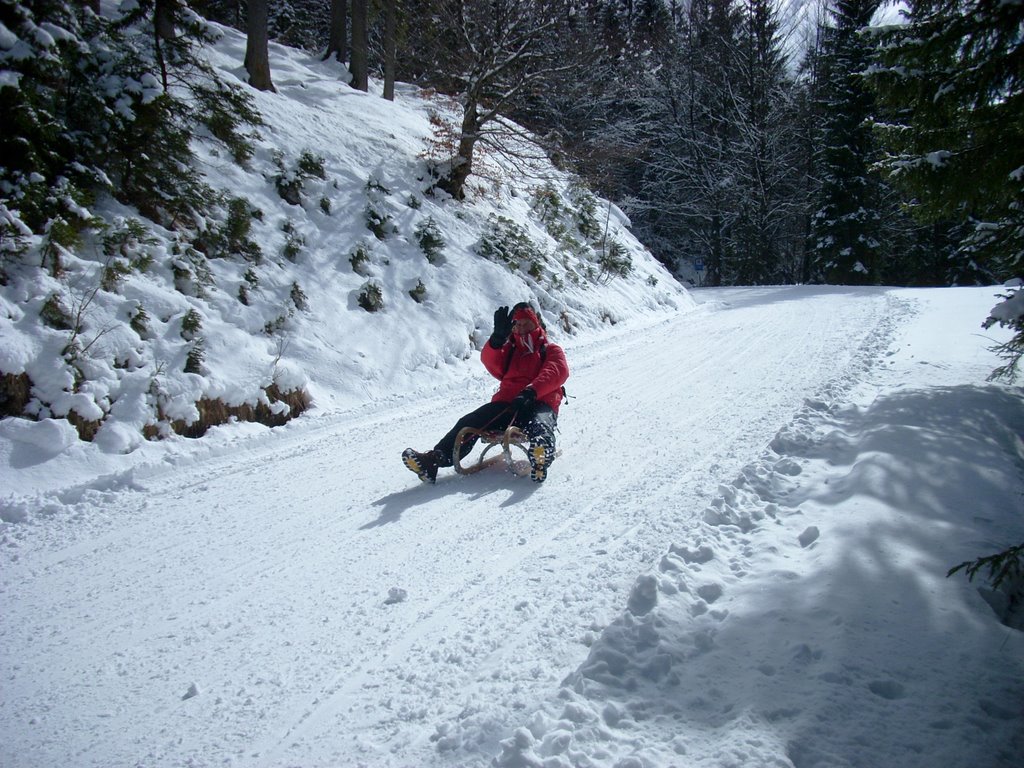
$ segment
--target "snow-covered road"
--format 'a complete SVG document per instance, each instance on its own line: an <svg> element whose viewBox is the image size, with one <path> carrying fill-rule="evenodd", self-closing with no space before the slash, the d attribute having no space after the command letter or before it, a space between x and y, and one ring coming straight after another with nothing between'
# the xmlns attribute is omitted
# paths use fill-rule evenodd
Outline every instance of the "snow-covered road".
<svg viewBox="0 0 1024 768"><path fill-rule="evenodd" d="M239 439L233 451L97 483L80 499L24 533L2 558L0 757L4 766L328 766L485 765L502 750L500 742L557 693L564 678L582 664L600 633L624 610L636 577L653 566L671 541L684 541L720 488L763 451L809 398L838 397L872 377L897 330L915 314L912 302L889 290L809 288L701 292L697 311L565 344L572 372L561 420L560 457L543 487L494 469L464 478L443 469L436 486L420 485L397 458L404 447L428 448L458 415L489 397L491 383L476 368L461 390L441 389L426 398L398 397L360 414L325 415L259 439Z"/></svg>

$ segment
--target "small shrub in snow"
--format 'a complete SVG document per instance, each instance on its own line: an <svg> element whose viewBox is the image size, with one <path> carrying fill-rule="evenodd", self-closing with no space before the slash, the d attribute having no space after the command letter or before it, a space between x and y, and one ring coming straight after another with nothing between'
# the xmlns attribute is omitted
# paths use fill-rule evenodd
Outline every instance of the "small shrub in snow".
<svg viewBox="0 0 1024 768"><path fill-rule="evenodd" d="M143 307L139 304L132 313L129 322L130 326L142 339L146 339L150 337L150 317Z"/></svg>
<svg viewBox="0 0 1024 768"><path fill-rule="evenodd" d="M570 189L570 197L574 206L574 214L576 226L580 233L588 242L596 242L602 234L602 226L597 214L597 199L591 192L581 185L575 184Z"/></svg>
<svg viewBox="0 0 1024 768"><path fill-rule="evenodd" d="M292 173L283 172L275 178L275 185L278 193L281 198L290 204L298 206L301 202L302 180Z"/></svg>
<svg viewBox="0 0 1024 768"><path fill-rule="evenodd" d="M229 244L239 243L247 239L250 233L252 218L250 206L243 198L231 198L228 203L228 210L223 232Z"/></svg>
<svg viewBox="0 0 1024 768"><path fill-rule="evenodd" d="M325 157L316 154L309 150L304 150L300 155L297 165L297 169L300 174L305 177L313 177L321 179L326 179L326 174L324 166L325 162Z"/></svg>
<svg viewBox="0 0 1024 768"><path fill-rule="evenodd" d="M238 297L240 302L248 307L250 301L250 289L259 285L259 276L251 266L243 273L243 282L239 284Z"/></svg>
<svg viewBox="0 0 1024 768"><path fill-rule="evenodd" d="M437 224L431 216L417 224L415 231L415 236L420 248L430 263L435 264L441 259L446 243Z"/></svg>
<svg viewBox="0 0 1024 768"><path fill-rule="evenodd" d="M285 314L266 322L263 330L266 335L271 336L283 329L286 324L289 316Z"/></svg>
<svg viewBox="0 0 1024 768"><path fill-rule="evenodd" d="M1004 380L1011 384L1017 379L1021 359L1024 358L1024 289L1019 284L1006 294L999 294L1001 302L992 308L988 317L983 324L983 328L987 329L997 324L1010 329L1015 335L1009 340L990 349L1006 361L994 370L990 376L990 380Z"/></svg>
<svg viewBox="0 0 1024 768"><path fill-rule="evenodd" d="M192 342L186 357L184 372L189 373L201 374L203 372L202 365L205 358L205 341L201 336L197 336Z"/></svg>
<svg viewBox="0 0 1024 768"><path fill-rule="evenodd" d="M365 247L361 245L356 247L350 256L349 260L353 270L355 273L364 277L368 277L370 273L369 269L370 261L370 257L369 250Z"/></svg>
<svg viewBox="0 0 1024 768"><path fill-rule="evenodd" d="M421 304L425 299L426 295L426 287L422 281L423 280L418 280L417 285L409 291L409 294L414 301Z"/></svg>
<svg viewBox="0 0 1024 768"><path fill-rule="evenodd" d="M972 582L977 574L983 573L991 588L991 592L980 590L988 603L1003 624L1012 628L1024 630L1024 560L1024 542L1003 551L959 564L948 571L947 578L962 570Z"/></svg>
<svg viewBox="0 0 1024 768"><path fill-rule="evenodd" d="M290 221L286 220L282 226L286 239L285 245L283 249L283 256L289 261L294 263L305 244L305 240L301 234L297 232L294 224Z"/></svg>
<svg viewBox="0 0 1024 768"><path fill-rule="evenodd" d="M108 292L117 292L126 277L132 272L131 265L123 259L115 258L108 261L103 269L101 277L101 285L102 289Z"/></svg>
<svg viewBox="0 0 1024 768"><path fill-rule="evenodd" d="M290 292L290 297L295 308L301 311L305 311L308 307L308 300L306 295L297 282L293 282Z"/></svg>
<svg viewBox="0 0 1024 768"><path fill-rule="evenodd" d="M367 205L365 212L366 225L378 240L383 240L395 231L391 216L387 213L385 197L390 195L390 190L382 185L379 181L371 177L366 183Z"/></svg>
<svg viewBox="0 0 1024 768"><path fill-rule="evenodd" d="M609 239L600 253L598 259L598 263L600 267L599 281L607 281L616 276L625 277L632 271L632 260L626 248L616 240Z"/></svg>
<svg viewBox="0 0 1024 768"><path fill-rule="evenodd" d="M5 286L9 284L10 277L8 271L8 266L20 262L22 257L29 247L31 232L20 217L19 212L10 210L0 201L0 285Z"/></svg>
<svg viewBox="0 0 1024 768"><path fill-rule="evenodd" d="M201 316L195 308L190 308L182 319L180 335L184 340L189 341L193 339L200 333L202 326Z"/></svg>
<svg viewBox="0 0 1024 768"><path fill-rule="evenodd" d="M1013 546L1002 552L961 563L948 571L947 578L962 570L971 582L979 572L987 571L987 579L994 590L998 589L1004 585L1021 579L1024 575L1024 541L1020 545Z"/></svg>
<svg viewBox="0 0 1024 768"><path fill-rule="evenodd" d="M132 267L139 270L144 270L154 261L150 249L159 242L141 221L133 217L115 219L108 227L102 238L103 253L109 257L122 257L130 262Z"/></svg>
<svg viewBox="0 0 1024 768"><path fill-rule="evenodd" d="M359 306L368 312L376 312L384 308L383 292L381 286L377 283L373 281L368 281L362 288L359 294L358 299Z"/></svg>
<svg viewBox="0 0 1024 768"><path fill-rule="evenodd" d="M43 238L40 252L41 258L41 266L45 269L49 263L50 274L55 278L63 276L65 268L63 255L73 249L81 243L83 231L90 226L90 222L75 215L58 215L47 224L48 228Z"/></svg>
<svg viewBox="0 0 1024 768"><path fill-rule="evenodd" d="M208 90L196 92L196 98L205 106L204 120L211 133L227 147L232 157L239 166L246 167L255 152L252 137L241 130L244 125L258 126L263 124L262 118L246 93L239 89L231 89L219 84Z"/></svg>
<svg viewBox="0 0 1024 768"><path fill-rule="evenodd" d="M555 188L550 183L533 191L533 200L532 209L537 213L547 232L555 239L560 239L566 234L567 228L564 220L566 216L566 206Z"/></svg>
<svg viewBox="0 0 1024 768"><path fill-rule="evenodd" d="M372 177L367 180L366 189L368 194L371 198L376 197L386 196L391 194L391 190L383 185L380 181Z"/></svg>
<svg viewBox="0 0 1024 768"><path fill-rule="evenodd" d="M199 233L194 240L195 248L209 258L229 258L238 256L258 264L262 258L262 253L258 245L250 237L254 211L245 199L239 198L229 198L226 204L226 213L222 224L210 223L205 230Z"/></svg>
<svg viewBox="0 0 1024 768"><path fill-rule="evenodd" d="M385 240L389 234L393 231L392 219L390 215L381 211L372 203L367 205L365 213L365 218L367 227L374 235L379 240Z"/></svg>
<svg viewBox="0 0 1024 768"><path fill-rule="evenodd" d="M45 324L50 327L57 330L72 330L74 326L73 320L70 314L65 308L57 295L53 294L44 303L40 311L40 317Z"/></svg>
<svg viewBox="0 0 1024 768"><path fill-rule="evenodd" d="M518 270L521 264L543 260L543 253L529 236L524 227L505 217L491 214L488 219L488 226L476 248L478 254L492 261L505 263L511 270Z"/></svg>
<svg viewBox="0 0 1024 768"><path fill-rule="evenodd" d="M175 289L185 295L201 298L205 296L205 289L213 284L213 275L203 255L190 245L175 242L172 251L171 267L174 278Z"/></svg>
<svg viewBox="0 0 1024 768"><path fill-rule="evenodd" d="M301 154L294 169L288 169L285 162L283 153L279 151L274 152L273 159L279 170L274 179L275 186L282 199L293 205L300 205L302 200L302 193L305 182L312 177L325 179L324 158L305 149Z"/></svg>
<svg viewBox="0 0 1024 768"><path fill-rule="evenodd" d="M205 358L205 341L200 334L202 327L201 315L193 307L183 316L180 334L182 338L190 343L185 362L184 373L202 373L202 364Z"/></svg>

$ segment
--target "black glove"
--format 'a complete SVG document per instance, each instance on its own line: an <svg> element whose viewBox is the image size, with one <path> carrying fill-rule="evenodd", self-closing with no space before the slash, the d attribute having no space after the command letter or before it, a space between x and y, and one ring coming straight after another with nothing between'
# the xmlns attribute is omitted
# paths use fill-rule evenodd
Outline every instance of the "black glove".
<svg viewBox="0 0 1024 768"><path fill-rule="evenodd" d="M502 306L497 309L494 314L494 329L490 339L490 343L493 348L500 348L507 340L512 331L512 314L508 306Z"/></svg>
<svg viewBox="0 0 1024 768"><path fill-rule="evenodd" d="M537 394L530 386L521 391L517 397L512 401L512 405L517 412L521 411L533 405L536 400Z"/></svg>

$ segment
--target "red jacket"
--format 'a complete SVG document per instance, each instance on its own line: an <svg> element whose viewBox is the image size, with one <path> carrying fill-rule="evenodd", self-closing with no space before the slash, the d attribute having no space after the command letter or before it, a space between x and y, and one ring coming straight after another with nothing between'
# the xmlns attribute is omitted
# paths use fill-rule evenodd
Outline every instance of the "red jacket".
<svg viewBox="0 0 1024 768"><path fill-rule="evenodd" d="M501 348L495 349L488 340L481 352L481 359L486 369L501 382L498 390L492 398L493 402L510 402L529 385L537 394L537 401L548 404L556 413L563 398L562 387L569 375L569 370L563 349L558 345L546 342L545 336L539 334L536 338L533 352L513 335ZM542 361L541 347L544 352Z"/></svg>

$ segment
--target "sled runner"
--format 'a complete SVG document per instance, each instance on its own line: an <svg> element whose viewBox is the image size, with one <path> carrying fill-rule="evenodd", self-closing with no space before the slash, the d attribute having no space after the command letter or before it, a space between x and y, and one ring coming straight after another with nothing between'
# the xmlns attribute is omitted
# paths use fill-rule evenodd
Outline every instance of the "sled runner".
<svg viewBox="0 0 1024 768"><path fill-rule="evenodd" d="M530 464L528 459L529 439L518 426L512 425L506 431L481 430L470 427L463 428L456 436L453 453L455 471L464 475L473 474L504 460L509 471L518 476L528 476L530 472ZM475 461L468 454L464 459L460 459L462 445L474 437L485 446ZM522 459L517 459L513 454L513 447L522 453ZM501 448L501 453L488 456L494 448Z"/></svg>

